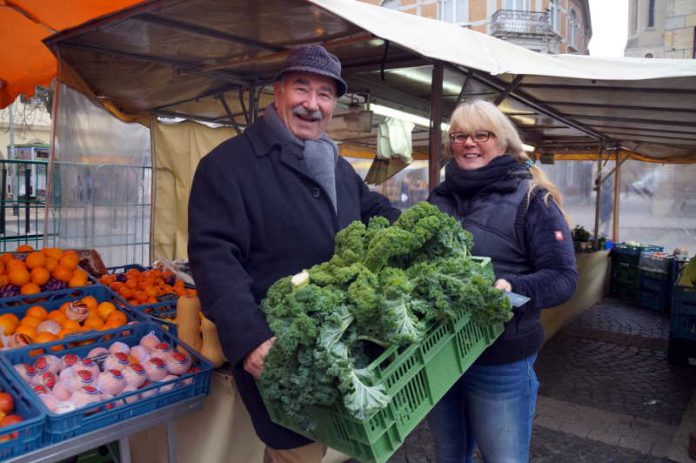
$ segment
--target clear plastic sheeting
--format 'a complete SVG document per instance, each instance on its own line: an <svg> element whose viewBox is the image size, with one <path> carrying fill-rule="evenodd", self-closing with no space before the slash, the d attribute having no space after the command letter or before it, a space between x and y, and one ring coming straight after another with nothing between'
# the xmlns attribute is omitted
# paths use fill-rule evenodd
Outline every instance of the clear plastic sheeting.
<svg viewBox="0 0 696 463"><path fill-rule="evenodd" d="M404 210L414 205L419 202L427 200L429 194L428 181L428 165L427 161L420 161L416 160L395 175L379 185L369 185L370 190L379 192L388 198L394 207ZM373 161L365 159L346 157L361 178L365 178Z"/></svg>
<svg viewBox="0 0 696 463"><path fill-rule="evenodd" d="M620 166L619 240L662 246L669 252L677 248L686 248L692 255L696 250L696 173L696 165L668 165L628 160ZM573 225L580 225L594 234L595 220L596 194L594 185L598 167L598 161L561 161L554 164L538 164L555 184L559 186L565 202L565 207ZM613 172L602 184L599 208L599 234L611 238L613 222L614 176ZM603 176L614 170L615 161L608 161L602 168Z"/></svg>
<svg viewBox="0 0 696 463"><path fill-rule="evenodd" d="M107 266L119 266L134 263L148 265L150 260L151 174L150 137L148 129L139 124L124 124L81 94L64 85L60 85L56 112L54 148L54 156L52 161L48 221L48 239L53 245L65 248L95 248Z"/></svg>

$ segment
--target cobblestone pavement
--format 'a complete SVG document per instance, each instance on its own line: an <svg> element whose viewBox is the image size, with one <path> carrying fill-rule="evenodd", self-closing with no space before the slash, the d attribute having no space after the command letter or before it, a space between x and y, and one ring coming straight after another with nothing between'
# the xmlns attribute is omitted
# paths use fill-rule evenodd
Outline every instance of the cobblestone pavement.
<svg viewBox="0 0 696 463"><path fill-rule="evenodd" d="M696 385L696 368L676 367L667 363L665 354L670 321L665 315L623 304L613 300L606 300L581 315L549 341L539 355L536 367L541 386L530 453L533 463L570 462L666 463L667 447L680 422ZM427 423L421 423L389 461L393 463L435 463L434 447Z"/></svg>

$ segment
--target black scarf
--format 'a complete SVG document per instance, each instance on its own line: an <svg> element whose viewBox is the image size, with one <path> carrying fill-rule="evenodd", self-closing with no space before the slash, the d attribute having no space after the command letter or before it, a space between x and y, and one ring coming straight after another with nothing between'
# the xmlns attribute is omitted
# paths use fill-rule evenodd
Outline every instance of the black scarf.
<svg viewBox="0 0 696 463"><path fill-rule="evenodd" d="M514 191L522 179L532 177L525 165L518 162L510 155L504 154L493 159L487 165L477 169L469 170L461 169L453 158L445 168L445 179L442 186L448 192L463 199L474 197L484 189L493 188L499 192L505 192Z"/></svg>

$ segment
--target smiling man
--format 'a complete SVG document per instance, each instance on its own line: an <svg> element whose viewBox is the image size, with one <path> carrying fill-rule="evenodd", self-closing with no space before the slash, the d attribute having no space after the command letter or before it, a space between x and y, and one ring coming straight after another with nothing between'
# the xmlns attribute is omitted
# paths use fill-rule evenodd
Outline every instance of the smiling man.
<svg viewBox="0 0 696 463"><path fill-rule="evenodd" d="M382 215L394 221L399 213L384 197L369 190L347 161L339 157L336 145L325 133L339 97L346 93L347 86L341 76L341 66L338 58L319 45L307 45L291 51L274 84L274 103L265 109L264 115L241 135L223 143L202 159L195 174L189 202L189 235L188 252L192 270L206 316L216 323L223 349L232 369L236 384L252 419L257 434L266 445L265 462L319 463L326 448L271 422L255 384L263 369L263 360L275 340L259 306L270 285L282 277L293 274L329 259L333 253L335 234L354 220L368 221L372 216Z"/></svg>

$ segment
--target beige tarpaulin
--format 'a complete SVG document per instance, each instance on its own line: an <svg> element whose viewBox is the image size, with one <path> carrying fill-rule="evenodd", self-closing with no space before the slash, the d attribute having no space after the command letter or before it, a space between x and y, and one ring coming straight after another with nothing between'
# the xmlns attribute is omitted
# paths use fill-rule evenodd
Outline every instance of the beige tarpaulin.
<svg viewBox="0 0 696 463"><path fill-rule="evenodd" d="M563 327L584 311L590 308L601 300L603 296L609 269L609 251L600 251L596 252L576 254L578 274L578 281L574 296L564 304L541 311L541 322L547 341Z"/></svg>
<svg viewBox="0 0 696 463"><path fill-rule="evenodd" d="M151 128L155 177L155 194L153 220L153 258L187 259L188 221L187 205L191 186L196 167L200 159L220 143L234 136L235 132L229 128L212 128L198 123L186 122L175 124L165 124L154 121Z"/></svg>

